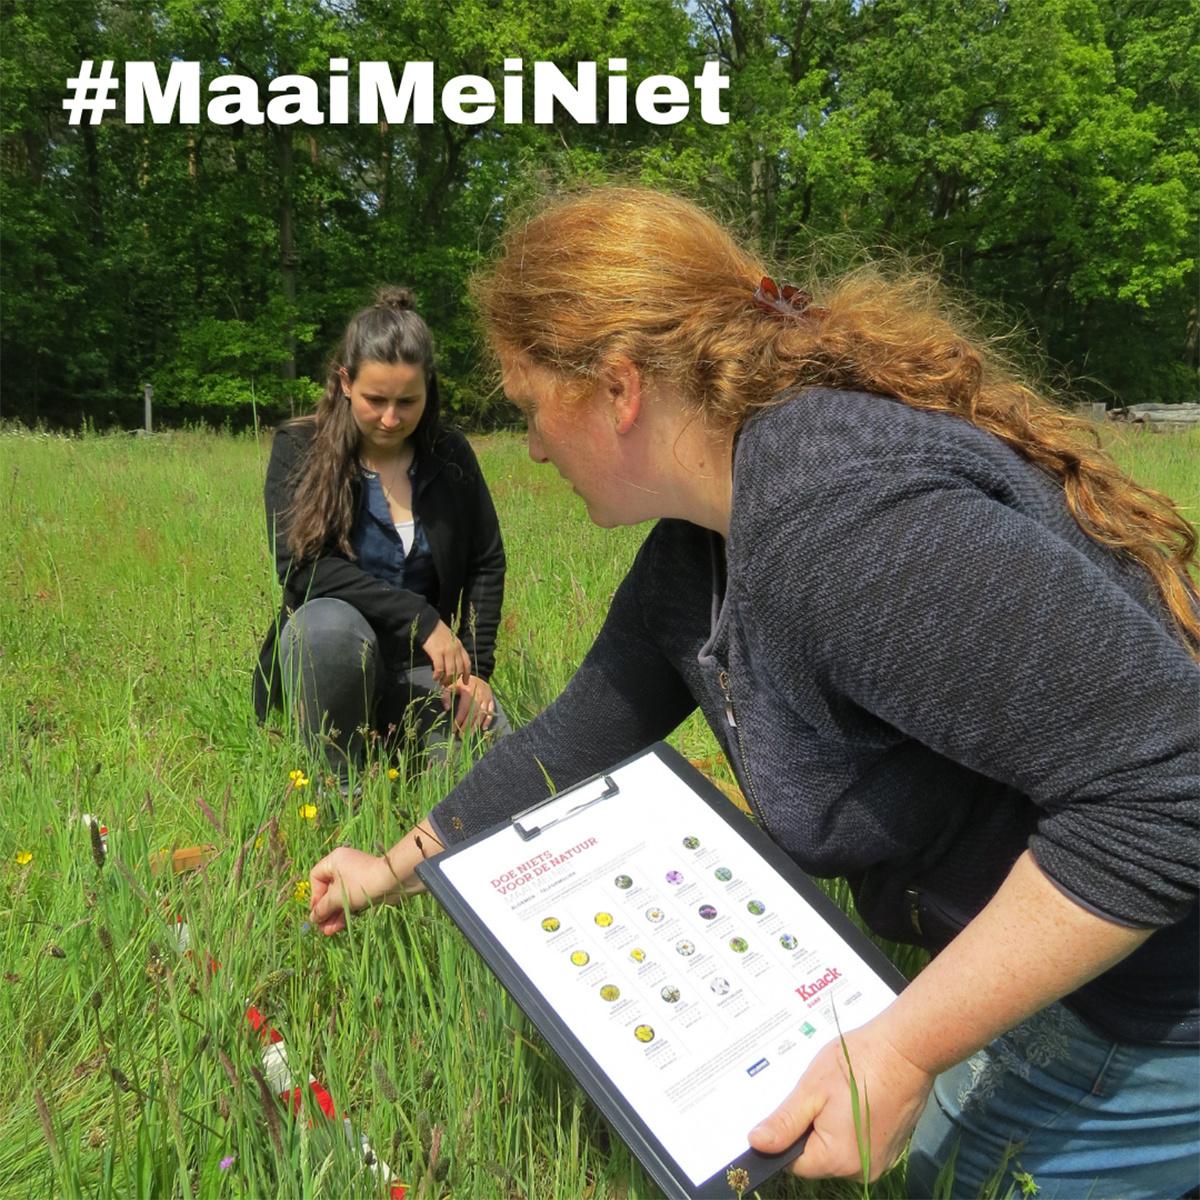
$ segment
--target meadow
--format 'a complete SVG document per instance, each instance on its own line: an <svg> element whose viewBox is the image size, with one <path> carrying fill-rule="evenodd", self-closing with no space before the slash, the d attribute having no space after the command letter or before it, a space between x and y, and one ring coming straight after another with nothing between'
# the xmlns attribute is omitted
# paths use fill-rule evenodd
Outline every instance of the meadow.
<svg viewBox="0 0 1200 1200"><path fill-rule="evenodd" d="M0 432L0 790L5 818L0 836L0 1052L8 1077L0 1110L0 1196L337 1197L385 1194L335 1126L289 1119L255 1079L261 1048L243 1019L248 996L285 1036L295 1074L315 1073L415 1197L644 1197L656 1189L429 896L371 913L331 940L305 931L307 868L332 845L389 846L447 790L464 764L391 779L384 761L371 765L358 809L320 788L320 772L282 720L264 730L250 712L250 668L278 599L260 509L268 439L190 431L163 434L66 437ZM503 524L510 568L496 687L514 721L529 720L559 691L584 653L645 530L596 530L554 471L531 464L517 435L493 435L476 442ZM1110 434L1114 453L1139 480L1172 495L1194 521L1200 509L1200 435ZM154 871L155 854L211 842L217 855L198 872ZM713 759L716 743L694 717L671 740L691 758ZM856 1184L804 1185L776 1178L770 1196L862 1196ZM109 828L107 858L99 862L81 814L97 814ZM903 1196L902 1167L870 1188L875 1196ZM196 955L178 954L175 919L185 918Z"/></svg>

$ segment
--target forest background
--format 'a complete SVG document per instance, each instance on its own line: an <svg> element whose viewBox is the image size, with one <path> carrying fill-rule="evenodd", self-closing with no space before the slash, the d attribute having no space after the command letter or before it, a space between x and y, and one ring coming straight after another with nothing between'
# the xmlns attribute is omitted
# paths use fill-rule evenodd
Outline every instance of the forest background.
<svg viewBox="0 0 1200 1200"><path fill-rule="evenodd" d="M1200 178L1195 138L1200 52L1190 0L373 0L146 0L2 0L0 117L0 419L61 428L139 426L144 384L153 385L156 424L269 422L311 403L344 318L381 280L413 285L438 341L450 414L468 428L496 427L512 417L483 373L465 288L515 204L564 180L617 177L664 185L691 195L734 223L782 265L806 258L815 246L833 269L879 249L917 257L984 302L992 328L1032 330L1032 349L1083 398L1117 404L1197 398L1196 226ZM602 96L599 122L581 126L557 108L554 124L413 125L127 124L113 112L101 124L69 126L61 100L82 59L201 61L204 84L226 72L267 80L294 71L327 84L329 59L370 60L434 60L439 84L454 74L482 74L499 87L508 56L556 62L572 80L579 61L626 57L630 82L661 72L689 79L715 57L731 82L720 98L730 123L607 124Z"/></svg>

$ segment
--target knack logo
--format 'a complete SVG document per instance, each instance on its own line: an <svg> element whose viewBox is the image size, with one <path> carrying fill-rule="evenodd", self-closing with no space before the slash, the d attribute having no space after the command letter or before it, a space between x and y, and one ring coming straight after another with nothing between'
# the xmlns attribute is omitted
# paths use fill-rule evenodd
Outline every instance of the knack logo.
<svg viewBox="0 0 1200 1200"><path fill-rule="evenodd" d="M840 970L835 967L829 967L819 978L808 983L802 984L795 989L796 993L805 1001L810 1001L814 999L826 988L841 976Z"/></svg>

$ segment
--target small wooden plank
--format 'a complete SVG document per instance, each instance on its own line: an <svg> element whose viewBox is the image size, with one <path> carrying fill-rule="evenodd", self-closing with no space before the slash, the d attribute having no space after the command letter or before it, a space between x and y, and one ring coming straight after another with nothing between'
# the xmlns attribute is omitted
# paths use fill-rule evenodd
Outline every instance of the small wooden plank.
<svg viewBox="0 0 1200 1200"><path fill-rule="evenodd" d="M218 849L213 843L176 849L172 852L164 850L151 855L150 862L151 870L154 875L162 875L169 863L172 874L176 875L197 870L216 856Z"/></svg>

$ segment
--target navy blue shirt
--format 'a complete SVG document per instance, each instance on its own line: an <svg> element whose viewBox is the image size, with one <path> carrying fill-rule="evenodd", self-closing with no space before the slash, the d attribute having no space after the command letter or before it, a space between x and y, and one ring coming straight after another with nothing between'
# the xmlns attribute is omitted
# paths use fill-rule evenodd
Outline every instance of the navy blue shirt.
<svg viewBox="0 0 1200 1200"><path fill-rule="evenodd" d="M388 585L419 594L435 604L438 597L438 582L429 541L418 514L414 510L414 535L410 549L406 553L392 517L379 475L359 465L363 484L363 498L349 538L360 568ZM415 458L408 471L410 481L415 480L416 464Z"/></svg>

